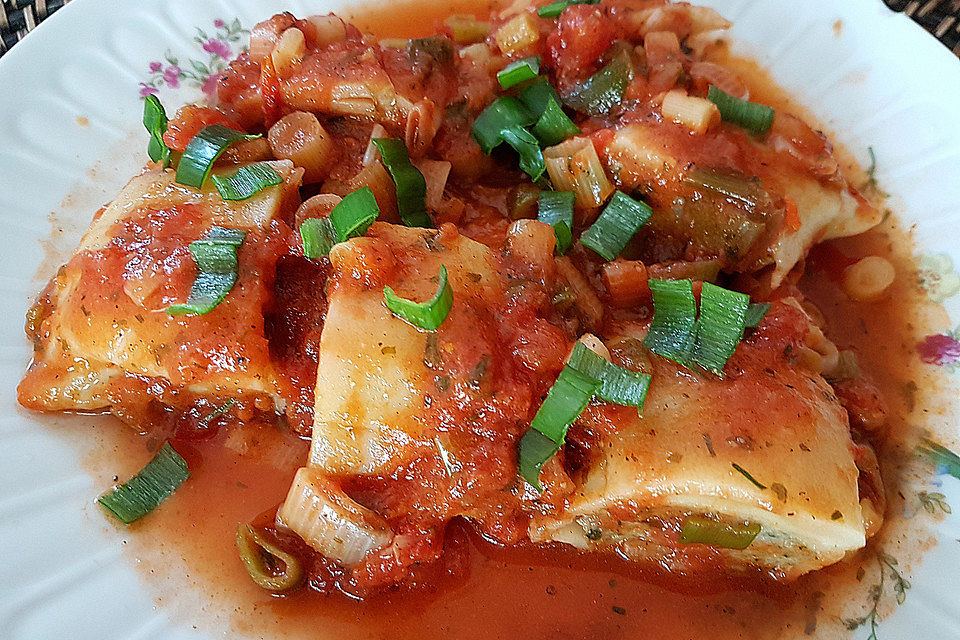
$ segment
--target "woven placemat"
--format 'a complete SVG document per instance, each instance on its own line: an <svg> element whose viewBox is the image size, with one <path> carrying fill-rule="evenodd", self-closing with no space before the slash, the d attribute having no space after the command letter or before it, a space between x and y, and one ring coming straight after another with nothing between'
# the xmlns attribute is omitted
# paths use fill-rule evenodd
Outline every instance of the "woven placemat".
<svg viewBox="0 0 960 640"><path fill-rule="evenodd" d="M883 0L887 6L896 11L903 12L921 25L960 57L960 0ZM34 28L43 20L71 0L0 0L0 56Z"/></svg>

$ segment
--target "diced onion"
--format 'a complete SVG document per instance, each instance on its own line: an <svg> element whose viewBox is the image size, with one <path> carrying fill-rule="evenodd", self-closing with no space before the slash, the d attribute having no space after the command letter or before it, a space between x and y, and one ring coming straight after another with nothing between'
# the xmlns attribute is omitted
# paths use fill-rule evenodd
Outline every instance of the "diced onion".
<svg viewBox="0 0 960 640"><path fill-rule="evenodd" d="M337 42L343 41L346 36L346 32L345 25L342 19L332 14L327 15L317 15L308 17L307 20L315 26L316 30L316 43L318 47L324 47Z"/></svg>
<svg viewBox="0 0 960 640"><path fill-rule="evenodd" d="M490 30L490 23L482 21L471 15L463 14L454 14L449 16L445 20L445 24L450 28L454 41L458 44L470 44L482 41Z"/></svg>
<svg viewBox="0 0 960 640"><path fill-rule="evenodd" d="M543 151L546 168L555 189L559 191L574 191L577 203L583 209L594 209L604 204L614 191L614 187L608 179L591 140L584 137L574 137Z"/></svg>
<svg viewBox="0 0 960 640"><path fill-rule="evenodd" d="M687 95L683 90L673 90L666 93L661 106L661 111L664 118L683 125L699 135L705 132L712 126L720 121L720 113L715 104L705 99Z"/></svg>
<svg viewBox="0 0 960 640"><path fill-rule="evenodd" d="M603 315L603 307L599 298L587 280L573 264L568 257L556 257L556 264L559 275L567 284L572 295L579 318L589 330L593 331L598 329L601 323Z"/></svg>
<svg viewBox="0 0 960 640"><path fill-rule="evenodd" d="M291 28L284 31L271 53L272 62L277 73L283 75L301 62L306 52L305 38L303 32L296 28Z"/></svg>
<svg viewBox="0 0 960 640"><path fill-rule="evenodd" d="M496 31L494 38L501 51L508 54L522 51L534 44L538 41L540 36L536 19L531 13L521 13L505 23Z"/></svg>

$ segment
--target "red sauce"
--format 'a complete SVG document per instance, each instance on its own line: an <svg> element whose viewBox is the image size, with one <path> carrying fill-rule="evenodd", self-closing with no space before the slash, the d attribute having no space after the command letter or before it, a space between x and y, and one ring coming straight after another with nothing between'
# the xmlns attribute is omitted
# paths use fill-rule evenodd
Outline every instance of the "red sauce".
<svg viewBox="0 0 960 640"><path fill-rule="evenodd" d="M211 621L195 610L228 611L230 628L261 637L316 638L320 628L323 638L486 638L519 635L530 639L580 637L676 639L709 636L717 640L776 637L817 631L817 625L839 624L822 611L834 611L825 602L842 596L835 584L852 582L857 569L872 557L872 547L845 562L792 583L738 582L716 576L690 581L608 557L585 555L567 548L503 548L490 543L456 521L447 533L441 563L415 570L412 581L357 602L325 588L299 590L278 598L253 585L240 562L233 541L238 522L269 522L307 452L308 444L292 433L309 423L315 374L318 325L327 310L306 292L326 279L325 268L289 255L278 264L277 312L266 319L274 358L282 363L290 427L249 421L245 426L173 433L173 445L186 457L192 476L160 510L129 529L134 554L151 573L184 572L192 586L184 600L192 623L202 627ZM906 354L918 343L910 313L922 302L908 260L910 240L890 223L877 232L828 244L812 252L800 289L823 311L831 340L859 351L861 366L874 380L891 409L879 454L890 461L896 443L907 433L912 397L929 383ZM423 36L436 32L440 16L455 10L486 16L489 4L424 9L422 4L391 7L389 26L378 15L355 13L350 17L359 28L384 37ZM846 299L837 281L839 267L867 255L883 255L896 264L899 276L886 299L864 305ZM117 438L91 465L125 478L147 459L141 438L118 427L111 434ZM484 224L482 187L462 212L466 233L498 244L504 224ZM694 150L745 170L736 146L720 137L714 147ZM518 304L515 317L504 323L506 332L539 320ZM436 480L437 469L398 469L398 475ZM897 494L899 478L891 472L884 478L889 496ZM178 598L168 584L157 587L162 599ZM466 368L480 355L473 350L461 354ZM510 532L492 527L491 537L510 539ZM570 38L585 37L580 24L571 26ZM668 125L662 125L664 138L680 136ZM314 580L323 581L324 569L313 571ZM188 603L202 593L204 604ZM544 360L557 359L544 349Z"/></svg>

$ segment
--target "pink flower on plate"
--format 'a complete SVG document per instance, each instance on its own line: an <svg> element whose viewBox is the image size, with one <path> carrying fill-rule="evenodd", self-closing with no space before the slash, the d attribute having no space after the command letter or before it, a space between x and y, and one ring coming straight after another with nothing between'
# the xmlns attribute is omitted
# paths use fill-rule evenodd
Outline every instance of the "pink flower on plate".
<svg viewBox="0 0 960 640"><path fill-rule="evenodd" d="M211 39L203 44L203 49L207 52L224 59L230 58L232 54L229 46L224 41L217 39Z"/></svg>
<svg viewBox="0 0 960 640"><path fill-rule="evenodd" d="M951 365L960 363L960 342L954 336L945 334L937 334L928 336L918 344L917 349L922 361L929 364L933 364L941 366Z"/></svg>
<svg viewBox="0 0 960 640"><path fill-rule="evenodd" d="M215 20L214 21L214 26L217 28L221 28L225 26L225 22L221 19L217 19Z"/></svg>
<svg viewBox="0 0 960 640"><path fill-rule="evenodd" d="M221 75L219 72L208 77L202 84L201 89L204 94L208 96L212 96L216 94L219 78L220 80Z"/></svg>
<svg viewBox="0 0 960 640"><path fill-rule="evenodd" d="M139 93L140 97L145 97L149 95L154 95L158 93L158 89L150 86L145 83L139 83L140 88Z"/></svg>
<svg viewBox="0 0 960 640"><path fill-rule="evenodd" d="M179 66L175 65L167 67L163 75L163 79L166 84L172 88L178 88L179 84L179 78L182 72Z"/></svg>
<svg viewBox="0 0 960 640"><path fill-rule="evenodd" d="M160 71L162 67L162 63L158 61L154 61L149 63L149 69L151 73L155 73Z"/></svg>

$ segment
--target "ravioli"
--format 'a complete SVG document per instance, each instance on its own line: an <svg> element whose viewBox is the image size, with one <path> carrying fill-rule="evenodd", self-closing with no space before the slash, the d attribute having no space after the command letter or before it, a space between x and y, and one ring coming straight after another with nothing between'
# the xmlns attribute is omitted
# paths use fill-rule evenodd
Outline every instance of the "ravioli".
<svg viewBox="0 0 960 640"><path fill-rule="evenodd" d="M815 158L827 166L820 175L806 167L799 167L795 158L779 148L787 143L748 141L742 132L713 131L696 138L697 145L685 140L678 142L672 124L630 123L615 131L605 151L605 165L621 188L647 193L655 212L647 227L685 248L679 257L691 254L700 258L718 258L726 271L754 273L770 267L770 288L776 288L816 241L859 234L877 225L882 214L845 180L827 146ZM750 177L721 164L724 157L713 157L713 144L752 168L757 175Z"/></svg>
<svg viewBox="0 0 960 640"><path fill-rule="evenodd" d="M40 410L95 410L113 406L117 384L122 388L124 376L163 380L165 385L196 394L219 395L252 394L270 397L275 396L275 376L263 330L263 306L269 297L275 263L285 244L278 222L281 212L295 205L301 172L288 161L271 162L284 179L283 184L265 189L246 201L225 202L210 183L201 191L175 183L173 171L148 170L128 183L114 201L97 214L69 262L60 269L35 309L35 360L18 389L21 404ZM188 250L190 242L202 238L214 225L244 230L248 236L239 250L239 279L224 301L207 315L170 316L165 307L186 300L197 269Z"/></svg>
<svg viewBox="0 0 960 640"><path fill-rule="evenodd" d="M335 246L330 255L334 274L328 291L329 307L322 335L318 368L311 464L331 474L382 472L403 463L421 447L434 448L429 407L434 396L459 393L471 385L470 377L485 355L492 356L496 334L489 308L500 304L503 293L493 254L486 246L454 233L375 223L365 237ZM440 265L446 266L455 302L448 318L436 333L423 331L392 315L384 303L383 287L390 284L401 296L421 302L435 294ZM448 335L472 335L472 344L449 340ZM498 364L491 360L486 363L487 370L495 370Z"/></svg>
<svg viewBox="0 0 960 640"><path fill-rule="evenodd" d="M681 572L687 569L677 557L679 523L689 516L705 516L723 523L761 525L757 538L745 550L715 549L721 563L734 569L762 568L780 576L792 577L837 561L865 544L865 529L859 501L858 479L846 413L823 378L791 362L784 344L762 326L754 338L742 344L727 367L725 378L696 373L661 357L652 358L653 381L642 412L617 408L585 413L581 420L588 429L606 434L590 445L591 457L578 486L559 515L534 518L529 533L534 542L558 541L593 550L614 549L633 559L657 562ZM804 323L798 310L777 302L765 323ZM625 337L642 337L642 331L626 332Z"/></svg>

